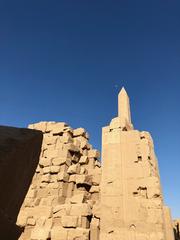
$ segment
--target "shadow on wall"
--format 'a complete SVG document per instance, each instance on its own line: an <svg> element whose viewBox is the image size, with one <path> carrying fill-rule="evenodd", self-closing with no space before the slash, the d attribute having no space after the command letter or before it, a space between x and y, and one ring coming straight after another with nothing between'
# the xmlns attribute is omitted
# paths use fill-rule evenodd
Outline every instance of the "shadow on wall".
<svg viewBox="0 0 180 240"><path fill-rule="evenodd" d="M7 240L15 240L19 238L23 229L16 225L17 217L25 197L30 185L37 166L39 161L39 157L41 149L42 139L43 134L39 131L28 129L17 128L2 126L0 126L0 239Z"/></svg>
<svg viewBox="0 0 180 240"><path fill-rule="evenodd" d="M175 223L174 227L173 231L174 229L174 232L175 240L180 240L180 234L179 223L177 223L179 222Z"/></svg>

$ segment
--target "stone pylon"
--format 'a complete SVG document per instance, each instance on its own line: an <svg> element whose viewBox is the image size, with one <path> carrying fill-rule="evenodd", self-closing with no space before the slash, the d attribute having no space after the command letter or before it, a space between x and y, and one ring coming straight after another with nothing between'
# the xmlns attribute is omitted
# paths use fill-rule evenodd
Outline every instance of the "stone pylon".
<svg viewBox="0 0 180 240"><path fill-rule="evenodd" d="M101 215L100 240L173 240L173 235L169 232L171 231L170 224L164 222L164 218L165 214L157 160L154 151L153 140L148 132L139 132L138 130L134 130L131 121L131 116L129 98L124 88L123 87L118 96L118 117L112 119L109 126L103 128L102 133L102 170L101 193ZM172 237L168 239L167 235ZM169 229L165 229L167 225Z"/></svg>

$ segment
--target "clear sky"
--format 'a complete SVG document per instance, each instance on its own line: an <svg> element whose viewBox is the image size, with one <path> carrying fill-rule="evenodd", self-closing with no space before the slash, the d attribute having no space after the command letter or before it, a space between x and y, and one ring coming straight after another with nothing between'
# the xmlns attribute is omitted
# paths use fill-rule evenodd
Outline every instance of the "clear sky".
<svg viewBox="0 0 180 240"><path fill-rule="evenodd" d="M46 0L17 1L0 0L0 124L22 127L26 127L30 123L46 120L65 121L73 127L85 127L91 135L91 142L95 148L101 149L101 127L109 124L110 120L117 115L117 95L123 85L126 89L131 99L132 119L136 129L150 131L154 140L156 153L158 157L165 201L171 208L174 217L180 217L180 1L170 0L135 1L121 0L116 1L82 0Z"/></svg>

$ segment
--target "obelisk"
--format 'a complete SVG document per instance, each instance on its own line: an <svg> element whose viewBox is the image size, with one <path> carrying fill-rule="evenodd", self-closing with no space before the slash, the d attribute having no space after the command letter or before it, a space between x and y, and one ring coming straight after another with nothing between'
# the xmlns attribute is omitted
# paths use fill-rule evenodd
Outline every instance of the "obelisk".
<svg viewBox="0 0 180 240"><path fill-rule="evenodd" d="M163 209L163 201L158 166L154 150L152 138L148 132L141 132L134 130L131 121L131 116L129 98L124 88L123 87L118 96L118 117L112 119L110 125L102 129L102 170L101 193L101 217L100 240L167 240L165 236L165 227Z"/></svg>
<svg viewBox="0 0 180 240"><path fill-rule="evenodd" d="M118 98L118 116L125 119L130 123L131 123L131 116L130 107L129 98L126 91L124 87L123 87L119 93Z"/></svg>

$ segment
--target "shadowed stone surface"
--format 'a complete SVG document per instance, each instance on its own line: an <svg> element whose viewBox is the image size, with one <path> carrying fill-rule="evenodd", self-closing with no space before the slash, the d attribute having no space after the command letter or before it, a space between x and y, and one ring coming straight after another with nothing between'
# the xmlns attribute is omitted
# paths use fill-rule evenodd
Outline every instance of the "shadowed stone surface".
<svg viewBox="0 0 180 240"><path fill-rule="evenodd" d="M40 131L36 131L28 129L24 129L11 127L0 126L0 235L2 239L15 240L18 236L21 230L15 223L20 209L30 185L33 176L39 160L39 156L41 147L42 138L42 134Z"/></svg>

